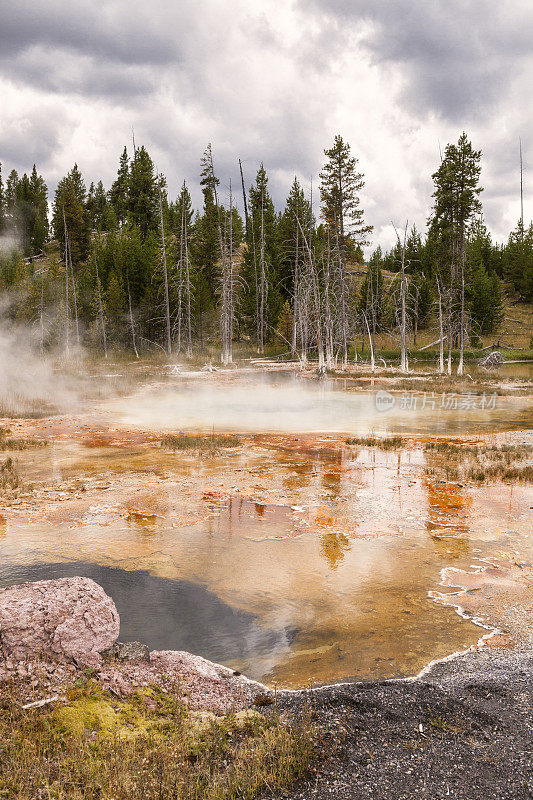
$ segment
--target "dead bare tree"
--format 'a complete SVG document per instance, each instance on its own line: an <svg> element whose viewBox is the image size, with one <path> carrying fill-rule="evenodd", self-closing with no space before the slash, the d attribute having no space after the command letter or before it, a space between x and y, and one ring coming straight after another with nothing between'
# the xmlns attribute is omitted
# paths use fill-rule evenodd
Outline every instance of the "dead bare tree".
<svg viewBox="0 0 533 800"><path fill-rule="evenodd" d="M103 342L104 354L106 360L108 356L107 347L107 342L105 322L102 299L101 288L96 252L96 247L93 247L97 289L98 311L99 316Z"/></svg>
<svg viewBox="0 0 533 800"><path fill-rule="evenodd" d="M188 358L192 358L192 337L191 314L191 295L190 272L190 266L188 242L189 235L187 219L185 214L183 214L183 220L182 237L184 241L185 273L186 316L187 336L187 346L186 353Z"/></svg>
<svg viewBox="0 0 533 800"><path fill-rule="evenodd" d="M374 347L372 337L370 331L367 314L363 311L363 317L366 327L368 335L371 354L371 371L374 372L375 370L375 358Z"/></svg>
<svg viewBox="0 0 533 800"><path fill-rule="evenodd" d="M42 266L41 273L41 284L40 307L40 349L41 357L44 353L44 276L45 270Z"/></svg>
<svg viewBox="0 0 533 800"><path fill-rule="evenodd" d="M230 178L229 187L229 252L228 275L228 296L227 303L228 307L227 312L227 336L228 358L228 363L232 362L233 323L234 309L233 289L234 277L233 239L233 200L231 180Z"/></svg>
<svg viewBox="0 0 533 800"><path fill-rule="evenodd" d="M224 223L224 234L222 246L225 252L222 261L222 292L221 315L221 359L224 366L232 363L233 310L233 197L231 183L230 181L229 207L228 224Z"/></svg>
<svg viewBox="0 0 533 800"><path fill-rule="evenodd" d="M165 238L163 213L163 209L161 188L159 188L159 200L160 222L162 245L162 260L163 268L164 290L165 317L166 327L166 351L168 356L171 356L172 352L171 324L170 313L169 288Z"/></svg>
<svg viewBox="0 0 533 800"><path fill-rule="evenodd" d="M245 219L246 237L249 241L250 231L250 222L249 218L247 201L243 171L241 159L239 157L239 164L243 196L243 200Z"/></svg>
<svg viewBox="0 0 533 800"><path fill-rule="evenodd" d="M405 260L408 222L406 222L404 230L403 239L401 239L397 230L393 223L397 238L400 251L401 274L400 293L401 314L400 321L400 370L405 373L408 372L407 337L407 310L406 306L407 296L407 279L405 269L406 265Z"/></svg>
<svg viewBox="0 0 533 800"><path fill-rule="evenodd" d="M324 343L322 320L321 295L318 271L314 255L309 242L300 221L298 223L304 248L307 258L307 262L312 290L313 306L316 328L315 327L316 335L318 368L320 372L325 368Z"/></svg>
<svg viewBox="0 0 533 800"><path fill-rule="evenodd" d="M268 289L266 273L265 252L264 210L264 192L262 189L261 198L261 214L260 237L259 279L259 345L258 352L262 355L264 352L265 322L265 317Z"/></svg>
<svg viewBox="0 0 533 800"><path fill-rule="evenodd" d="M67 356L69 355L70 341L70 330L69 307L69 243L64 206L63 204L62 210L64 226L65 254L65 348Z"/></svg>
<svg viewBox="0 0 533 800"><path fill-rule="evenodd" d="M443 300L441 283L437 275L436 279L436 283L438 295L439 328L440 337L439 342L439 372L443 375L445 371L444 364L444 341L443 308Z"/></svg>
<svg viewBox="0 0 533 800"><path fill-rule="evenodd" d="M136 339L135 326L133 316L132 308L130 287L129 282L129 275L126 269L126 280L128 300L129 320L133 346L136 357L138 360L139 355L136 343Z"/></svg>
<svg viewBox="0 0 533 800"><path fill-rule="evenodd" d="M295 248L293 274L293 304L292 325L291 354L294 359L297 353L297 343L298 329L300 310L299 303L300 299L299 294L299 228L297 222L295 234ZM298 214L295 213L296 220L298 221Z"/></svg>

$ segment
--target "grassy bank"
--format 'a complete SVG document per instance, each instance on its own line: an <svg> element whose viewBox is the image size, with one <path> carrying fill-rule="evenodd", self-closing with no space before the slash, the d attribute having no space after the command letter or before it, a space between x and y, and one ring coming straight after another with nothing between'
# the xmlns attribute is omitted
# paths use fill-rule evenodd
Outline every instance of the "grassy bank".
<svg viewBox="0 0 533 800"><path fill-rule="evenodd" d="M531 459L533 448L527 445L504 445L500 446L490 445L472 446L443 442L425 444L427 475L447 480L468 480L480 483L496 480L529 483L533 482L533 466Z"/></svg>
<svg viewBox="0 0 533 800"><path fill-rule="evenodd" d="M258 711L252 710L219 716L206 712L189 712L178 692L166 692L156 687L139 690L127 699L121 699L90 681L81 680L77 687L68 691L65 699L39 708L23 709L22 688L16 684L4 685L0 691L0 797L38 800L129 800L134 797L148 800L227 800L254 797L264 789L285 786L304 774L310 762L314 748L312 729L304 722L288 728L275 712L267 718Z"/></svg>
<svg viewBox="0 0 533 800"><path fill-rule="evenodd" d="M160 445L163 449L174 450L204 452L212 453L227 448L232 448L240 446L241 442L239 438L233 435L217 434L213 433L208 436L191 435L180 433L178 434L169 434L162 438Z"/></svg>

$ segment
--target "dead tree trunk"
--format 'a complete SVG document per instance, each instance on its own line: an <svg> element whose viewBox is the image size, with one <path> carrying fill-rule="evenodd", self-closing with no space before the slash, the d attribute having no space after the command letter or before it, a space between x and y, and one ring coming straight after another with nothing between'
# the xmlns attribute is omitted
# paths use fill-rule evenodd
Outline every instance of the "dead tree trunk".
<svg viewBox="0 0 533 800"><path fill-rule="evenodd" d="M363 311L363 315L367 330L369 340L369 344L371 353L371 371L374 372L375 370L375 361L374 348L371 335L367 317Z"/></svg>
<svg viewBox="0 0 533 800"><path fill-rule="evenodd" d="M248 212L247 202L243 172L241 159L239 159L239 164L241 179L245 219L246 234L247 240L249 240L250 232L250 224Z"/></svg>
<svg viewBox="0 0 533 800"><path fill-rule="evenodd" d="M262 191L261 200L261 214L260 245L260 258L259 287L260 291L259 306L259 312L260 316L259 325L259 353L263 355L264 351L265 317L266 305L266 291L267 293L266 278L265 251L264 218L264 194Z"/></svg>
<svg viewBox="0 0 533 800"><path fill-rule="evenodd" d="M457 370L457 375L462 377L464 369L464 357L465 333L465 292L464 269L464 257L461 260L461 302L460 325L460 343L459 341L460 349L459 360Z"/></svg>
<svg viewBox="0 0 533 800"><path fill-rule="evenodd" d="M64 206L62 208L64 227L65 251L65 347L67 356L69 355L70 337L69 303L69 243Z"/></svg>
<svg viewBox="0 0 533 800"><path fill-rule="evenodd" d="M396 232L401 255L401 274L400 295L401 307L400 330L401 355L400 358L400 370L405 373L408 372L407 339L407 321L406 306L407 284L405 269L405 255L408 223L406 223L404 231L403 241L401 241L397 231Z"/></svg>
<svg viewBox="0 0 533 800"><path fill-rule="evenodd" d="M447 301L447 320L448 342L447 374L452 375L452 356L453 334L453 313L452 292L452 288L450 285Z"/></svg>
<svg viewBox="0 0 533 800"><path fill-rule="evenodd" d="M291 355L294 359L296 355L297 349L297 335L299 311L299 288L298 284L299 278L299 268L298 264L299 254L299 234L298 223L296 229L295 254L294 266L293 285L293 303L292 326Z"/></svg>
<svg viewBox="0 0 533 800"><path fill-rule="evenodd" d="M98 305L100 321L105 359L108 357L107 346L107 341L105 323L101 291L101 287L96 254L96 248L94 248L94 259L96 276Z"/></svg>
<svg viewBox="0 0 533 800"><path fill-rule="evenodd" d="M299 227L302 235L303 245L307 254L308 262L308 266L314 301L314 307L316 318L317 351L318 367L319 373L323 370L325 365L321 307L320 300L320 289L318 275L310 245L300 223L298 222Z"/></svg>
<svg viewBox="0 0 533 800"><path fill-rule="evenodd" d="M172 353L171 330L169 292L168 273L167 266L164 228L163 211L161 189L159 191L159 200L160 220L162 243L163 271L164 283L164 297L165 309L166 331L166 351L168 356L170 357Z"/></svg>
<svg viewBox="0 0 533 800"><path fill-rule="evenodd" d="M132 310L131 297L130 289L128 272L126 270L126 278L128 299L129 317L130 326L132 338L132 342L135 354L137 359L139 358L139 354L137 348L136 341L135 328Z"/></svg>
<svg viewBox="0 0 533 800"><path fill-rule="evenodd" d="M185 219L184 228L184 239L185 261L185 281L186 303L187 338L187 357L192 359L192 338L191 315L191 299L190 276L190 269L188 245L188 227L187 222Z"/></svg>
<svg viewBox="0 0 533 800"><path fill-rule="evenodd" d="M180 223L180 249L178 275L178 299L177 322L177 337L176 350L179 355L181 350L182 311L182 296L183 274L184 246L184 227L185 203L182 201L182 211Z"/></svg>
<svg viewBox="0 0 533 800"><path fill-rule="evenodd" d="M444 366L444 334L443 315L442 294L440 280L437 278L436 282L437 284L439 316L439 330L440 334L439 351L439 371L442 375L445 371Z"/></svg>
<svg viewBox="0 0 533 800"><path fill-rule="evenodd" d="M44 353L44 271L45 271L43 266L41 274L41 286L40 309L40 349L41 357Z"/></svg>
<svg viewBox="0 0 533 800"><path fill-rule="evenodd" d="M71 254L70 248L69 247L70 263L70 268L72 287L72 291L74 304L75 322L76 337L76 341L78 348L80 345L80 341L79 320L77 302L77 294L74 275Z"/></svg>
<svg viewBox="0 0 533 800"><path fill-rule="evenodd" d="M223 261L222 286L221 327L221 360L224 365L232 364L232 335L233 327L232 323L233 307L232 289L233 287L233 197L230 181L229 227L228 256L227 264L224 256ZM224 230L224 239L226 239L226 230ZM223 246L226 247L225 241Z"/></svg>

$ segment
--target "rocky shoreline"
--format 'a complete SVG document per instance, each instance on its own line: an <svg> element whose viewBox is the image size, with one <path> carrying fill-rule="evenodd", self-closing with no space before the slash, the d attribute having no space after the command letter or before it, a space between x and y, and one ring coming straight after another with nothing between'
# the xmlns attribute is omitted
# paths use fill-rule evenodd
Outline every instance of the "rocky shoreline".
<svg viewBox="0 0 533 800"><path fill-rule="evenodd" d="M137 689L156 684L169 691L179 685L180 695L191 710L205 710L220 714L249 707L257 697L270 692L266 687L224 666L186 652L169 650L151 651L142 643L118 643L120 620L114 603L97 583L87 578L76 577L24 583L0 590L0 684L15 679L24 684L27 702L37 702L46 697L58 697L83 674L90 677L103 689L108 689L118 696L128 697Z"/></svg>
<svg viewBox="0 0 533 800"><path fill-rule="evenodd" d="M308 776L292 787L265 795L265 799L364 798L395 800L457 798L467 800L496 797L500 800L520 800L532 797L533 777L532 671L533 653L525 643L511 650L486 647L437 662L412 679L352 682L296 691L278 691L274 697L266 687L226 667L188 653L176 651L149 651L145 644L118 642L119 619L113 602L96 583L86 578L66 578L22 584L0 590L0 684L15 680L25 687L26 706L61 702L66 691L83 675L118 697L128 697L141 688L156 685L169 692L178 689L190 711L208 711L221 714L260 705L268 716L272 708L290 724L309 718L316 732L316 759Z"/></svg>

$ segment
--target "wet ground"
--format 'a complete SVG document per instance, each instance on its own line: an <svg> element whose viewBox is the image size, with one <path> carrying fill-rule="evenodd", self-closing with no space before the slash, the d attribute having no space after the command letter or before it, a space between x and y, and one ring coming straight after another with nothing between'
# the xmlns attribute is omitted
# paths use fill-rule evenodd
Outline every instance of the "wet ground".
<svg viewBox="0 0 533 800"><path fill-rule="evenodd" d="M428 662L472 645L488 632L464 617L470 615L490 626L499 624L497 603L477 601L474 606L438 592L453 593L450 567L470 592L487 597L486 560L499 558L502 572L532 561L531 485L496 482L485 484L444 480L436 472L438 457L423 448L428 440L444 436L460 442L519 443L528 439L531 422L531 397L499 397L490 393L444 399L434 394L394 395L394 405L380 411L377 392L339 390L337 383L310 384L292 376L282 381L272 375L247 383L240 377L175 375L160 383L139 380L118 398L101 401L75 415L8 423L13 434L47 439L48 447L15 453L24 486L15 498L0 498L0 585L72 573L94 577L117 602L123 626L122 637L140 639L153 647L185 649L237 668L251 677L282 686L304 686L355 677L370 678L417 674ZM240 431L240 445L214 454L160 449L162 433L211 429ZM389 451L345 444L347 437L400 432L406 439L400 448ZM512 587L505 602L514 602Z"/></svg>

